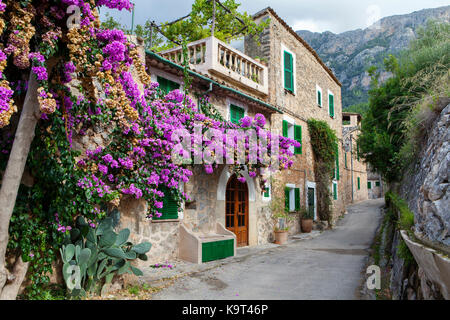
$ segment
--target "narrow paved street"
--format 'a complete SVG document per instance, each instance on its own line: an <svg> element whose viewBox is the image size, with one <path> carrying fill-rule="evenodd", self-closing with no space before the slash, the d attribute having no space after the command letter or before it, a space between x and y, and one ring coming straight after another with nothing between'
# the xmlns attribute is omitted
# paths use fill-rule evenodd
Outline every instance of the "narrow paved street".
<svg viewBox="0 0 450 320"><path fill-rule="evenodd" d="M258 299L358 299L358 289L365 274L364 268L368 254L367 249L371 246L377 228L381 220L381 208L384 203L383 199L366 201L355 205L348 208L348 214L338 224L335 229L323 233L318 237L310 240L294 241L285 246L278 247L223 265L205 272L200 272L177 280L174 284L155 295L153 299Z"/></svg>

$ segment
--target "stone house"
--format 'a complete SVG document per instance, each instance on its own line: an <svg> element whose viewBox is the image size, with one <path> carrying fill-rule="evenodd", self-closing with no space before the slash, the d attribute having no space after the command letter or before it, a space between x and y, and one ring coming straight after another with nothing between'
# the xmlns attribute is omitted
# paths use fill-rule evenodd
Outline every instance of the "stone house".
<svg viewBox="0 0 450 320"><path fill-rule="evenodd" d="M362 201L369 199L369 186L372 190L372 182L374 187L379 187L374 181L369 181L368 178L367 166L358 155L359 147L357 141L358 136L360 133L361 115L357 113L344 113L342 115L343 128L342 131L344 143L344 155L343 178L345 182L344 199L345 204L349 204Z"/></svg>
<svg viewBox="0 0 450 320"><path fill-rule="evenodd" d="M269 206L273 197L282 197L292 214L290 233L300 233L299 208L307 208L319 221L313 151L309 139L307 120L312 118L326 121L335 130L340 142L338 146L337 169L330 189L333 194L333 221L345 212L345 182L342 119L341 84L331 71L320 59L313 49L288 26L270 7L257 13L254 17L256 22L270 18L270 23L261 36L261 45L257 45L253 38L245 38L244 53L213 37L200 40L188 44L188 52L192 82L191 98L208 95L211 102L224 119L236 122L244 116L253 116L259 112L267 118L266 128L274 133L292 138L302 143L302 147L294 149L295 159L293 167L285 172L265 173L268 182L264 185L259 178L251 178L245 172L246 183L238 183L235 177L230 175L227 165L222 165L212 174L206 174L202 165L194 167L192 180L184 186L184 191L190 196L192 201L184 204L183 208L173 208L168 198L162 219L145 220L146 203L132 200L121 203L122 227L129 227L137 241L150 241L153 245L149 259L154 263L179 258L199 263L234 255L237 246L253 246L272 242L275 223ZM178 47L159 53L146 51L145 60L150 76L165 90L183 89L182 49Z"/></svg>

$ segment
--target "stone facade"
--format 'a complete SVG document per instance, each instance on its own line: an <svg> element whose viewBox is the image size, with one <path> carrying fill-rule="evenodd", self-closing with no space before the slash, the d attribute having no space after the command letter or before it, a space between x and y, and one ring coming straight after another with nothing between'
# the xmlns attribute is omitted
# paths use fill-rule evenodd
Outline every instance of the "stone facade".
<svg viewBox="0 0 450 320"><path fill-rule="evenodd" d="M284 120L296 125L302 126L302 154L295 156L294 166L289 170L264 175L272 182L269 199L264 198L259 179L252 179L247 176L247 185L249 192L248 244L252 246L273 242L275 222L270 209L270 200L277 196L284 197L284 187L289 185L300 189L301 206L306 208L308 188L315 189L314 158L307 126L307 119L325 120L336 133L339 139L339 155L340 177L335 182L338 186L338 200L333 200L333 220L337 219L345 210L345 181L342 120L341 89L340 84L331 72L304 41L295 36L290 28L271 10L267 10L257 16L256 20L264 19L270 16L271 24L262 34L262 46L256 47L252 39L245 39L245 54L254 58L259 57L267 66L268 95L261 92L255 96L255 90L234 81L227 81L227 77L213 72L206 72L202 69L196 74L196 65L190 66L193 71L191 97L195 101L197 95L208 94L210 101L224 118L230 120L230 104L242 107L247 115L252 117L257 113L263 114L267 120L266 128L276 134L282 135L282 124ZM190 182L184 185L184 190L192 199L185 205L177 220L149 221L145 219L146 203L129 199L121 204L122 219L121 226L130 228L136 241L151 241L152 249L149 258L152 263L165 262L179 257L180 229L181 224L194 233L204 234L213 233L218 222L225 225L225 193L230 174L227 165L220 165L211 175L206 174L202 165L192 168L194 174ZM146 54L146 63L153 82L159 76L179 84L183 91L183 70L173 62L153 54ZM293 93L284 90L282 54L286 48L295 56L295 89ZM291 235L300 232L300 218L298 213L293 212L289 224ZM328 92L334 95L334 116L330 117ZM319 87L323 97L321 107L317 101L317 91ZM361 185L367 187L367 179ZM316 220L320 216L316 211Z"/></svg>
<svg viewBox="0 0 450 320"><path fill-rule="evenodd" d="M342 118L344 123L342 131L343 135L343 141L344 163L342 173L343 173L344 187L343 194L345 205L366 200L369 198L367 165L358 157L357 152L358 152L357 139L360 132L360 124L361 118L359 114L344 113Z"/></svg>
<svg viewBox="0 0 450 320"><path fill-rule="evenodd" d="M246 38L245 45L245 53L252 57L259 57L264 61L268 61L269 71L269 91L268 102L282 110L284 115L274 114L272 120L272 131L282 135L282 121L285 120L294 125L300 125L302 129L302 155L296 155L294 166L289 170L275 175L275 179L280 187L273 190L274 194L283 196L284 186L289 185L300 189L301 206L307 208L307 196L308 184L313 187L315 182L314 167L314 158L307 125L307 119L325 120L336 133L342 143L342 121L341 86L330 70L326 67L311 48L280 18L276 14L271 8L259 12L255 16L257 22L270 19L270 24L260 36L260 46L251 38ZM294 75L294 93L284 89L284 66L283 59L285 50L292 54L295 67ZM342 178L335 181L338 185L338 200L333 200L333 221L345 211L343 196L344 182ZM334 118L329 115L329 93L334 95ZM339 143L339 158L340 168L343 168L343 155L341 143ZM322 93L322 106L318 106L317 93L319 87Z"/></svg>

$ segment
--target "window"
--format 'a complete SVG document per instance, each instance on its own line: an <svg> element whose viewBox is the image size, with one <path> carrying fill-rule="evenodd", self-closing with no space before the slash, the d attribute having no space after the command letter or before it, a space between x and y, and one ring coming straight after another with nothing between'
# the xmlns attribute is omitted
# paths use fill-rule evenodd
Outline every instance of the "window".
<svg viewBox="0 0 450 320"><path fill-rule="evenodd" d="M289 91L293 93L294 93L294 61L293 56L290 52L286 51L284 51L284 88Z"/></svg>
<svg viewBox="0 0 450 320"><path fill-rule="evenodd" d="M334 200L338 200L338 186L337 182L333 182L333 198Z"/></svg>
<svg viewBox="0 0 450 320"><path fill-rule="evenodd" d="M339 158L339 148L337 143L335 146L336 159L335 160L335 173L334 178L339 181L340 179L340 175Z"/></svg>
<svg viewBox="0 0 450 320"><path fill-rule="evenodd" d="M376 181L376 187L380 187L380 185L381 185L379 181Z"/></svg>
<svg viewBox="0 0 450 320"><path fill-rule="evenodd" d="M180 84L177 83L162 77L158 76L157 79L158 84L159 82L159 87L162 91L166 93L166 94L172 91L180 88Z"/></svg>
<svg viewBox="0 0 450 320"><path fill-rule="evenodd" d="M271 198L271 189L270 184L266 184L263 190L264 191L263 196L263 200L270 200Z"/></svg>
<svg viewBox="0 0 450 320"><path fill-rule="evenodd" d="M358 177L357 180L357 187L359 191L361 186L360 183L360 177Z"/></svg>
<svg viewBox="0 0 450 320"><path fill-rule="evenodd" d="M335 115L334 104L334 96L330 91L328 95L329 101L328 100L329 104L329 114L333 119Z"/></svg>
<svg viewBox="0 0 450 320"><path fill-rule="evenodd" d="M368 188L369 190L372 189L372 182L368 181Z"/></svg>
<svg viewBox="0 0 450 320"><path fill-rule="evenodd" d="M347 152L344 153L345 168L348 169L347 158Z"/></svg>
<svg viewBox="0 0 450 320"><path fill-rule="evenodd" d="M360 159L359 152L360 154L359 147L359 143L358 142L356 143L357 149L357 160L360 161Z"/></svg>
<svg viewBox="0 0 450 320"><path fill-rule="evenodd" d="M163 214L158 218L154 216L153 220L172 220L178 219L178 210L179 208L177 203L167 187L165 187L160 190L165 193L163 200L163 208L159 211Z"/></svg>
<svg viewBox="0 0 450 320"><path fill-rule="evenodd" d="M296 140L296 135L295 130L296 132L296 127L299 127L293 124L293 120L287 121L288 120L283 120L283 137L289 138L295 140ZM297 148L291 147L290 151L294 154L296 154L296 149L300 149L302 148ZM300 131L300 138L299 138L301 141L301 128ZM301 150L297 150L300 151L301 153ZM299 130L298 128L297 131Z"/></svg>
<svg viewBox="0 0 450 320"><path fill-rule="evenodd" d="M289 212L299 211L300 209L300 190L299 188L295 188L295 186L287 186L285 189L285 210Z"/></svg>
<svg viewBox="0 0 450 320"><path fill-rule="evenodd" d="M319 107L322 107L322 89L318 86L316 86L316 93L317 103Z"/></svg>
<svg viewBox="0 0 450 320"><path fill-rule="evenodd" d="M232 104L230 104L230 121L234 124L238 125L240 120L245 117L245 110L242 108Z"/></svg>

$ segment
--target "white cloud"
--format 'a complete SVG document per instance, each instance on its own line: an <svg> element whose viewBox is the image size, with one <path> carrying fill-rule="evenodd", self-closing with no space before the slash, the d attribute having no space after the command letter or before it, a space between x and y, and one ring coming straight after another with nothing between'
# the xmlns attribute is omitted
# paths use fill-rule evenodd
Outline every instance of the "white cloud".
<svg viewBox="0 0 450 320"><path fill-rule="evenodd" d="M333 29L331 25L328 23L323 21L319 21L312 19L305 19L301 20L294 20L292 26L293 30L297 31L300 30L307 30L313 32L321 32L328 31Z"/></svg>

